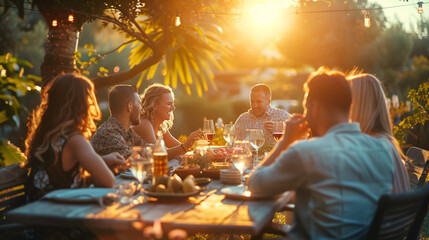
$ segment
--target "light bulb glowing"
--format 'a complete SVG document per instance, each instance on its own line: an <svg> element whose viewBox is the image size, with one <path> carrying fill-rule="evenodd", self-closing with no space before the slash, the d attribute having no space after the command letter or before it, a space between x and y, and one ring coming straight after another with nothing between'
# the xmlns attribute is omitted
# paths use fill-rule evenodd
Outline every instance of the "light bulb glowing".
<svg viewBox="0 0 429 240"><path fill-rule="evenodd" d="M176 16L175 19L175 25L176 27L181 25L181 21L180 16Z"/></svg>
<svg viewBox="0 0 429 240"><path fill-rule="evenodd" d="M71 14L69 14L68 17L68 21L70 22L74 22L74 16Z"/></svg>
<svg viewBox="0 0 429 240"><path fill-rule="evenodd" d="M364 22L364 26L367 28L369 28L371 24L370 23L370 17L368 12L365 13Z"/></svg>
<svg viewBox="0 0 429 240"><path fill-rule="evenodd" d="M418 2L418 13L421 14L423 13L423 6L422 8L423 2Z"/></svg>
<svg viewBox="0 0 429 240"><path fill-rule="evenodd" d="M52 26L55 27L57 27L58 23L57 20L53 20L52 22Z"/></svg>

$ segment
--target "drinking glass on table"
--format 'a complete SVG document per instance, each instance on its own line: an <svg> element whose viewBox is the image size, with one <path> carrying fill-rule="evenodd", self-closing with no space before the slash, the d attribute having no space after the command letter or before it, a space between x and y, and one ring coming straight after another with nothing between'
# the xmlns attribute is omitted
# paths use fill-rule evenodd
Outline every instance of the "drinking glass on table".
<svg viewBox="0 0 429 240"><path fill-rule="evenodd" d="M226 124L224 127L223 132L223 136L225 140L228 144L228 146L232 146L232 144L236 139L236 132L234 124Z"/></svg>
<svg viewBox="0 0 429 240"><path fill-rule="evenodd" d="M273 136L276 142L279 142L283 135L284 135L285 129L285 122L281 121L275 121L273 127Z"/></svg>
<svg viewBox="0 0 429 240"><path fill-rule="evenodd" d="M251 147L249 141L245 140L238 140L234 142L233 146L233 150L232 161L235 167L239 170L242 175L247 170L252 168L252 156Z"/></svg>
<svg viewBox="0 0 429 240"><path fill-rule="evenodd" d="M215 135L215 131L214 124L212 119L208 120L204 120L203 127L203 131L206 137L206 138L209 142L209 145Z"/></svg>
<svg viewBox="0 0 429 240"><path fill-rule="evenodd" d="M256 150L256 154L254 162L254 164L257 164L259 160L259 158L258 154L259 148L261 148L265 142L265 139L263 130L259 129L247 129L246 132L247 134L246 139L249 141L251 146Z"/></svg>
<svg viewBox="0 0 429 240"><path fill-rule="evenodd" d="M134 146L132 155L130 157L130 167L131 171L141 184L143 184L145 180L151 171L152 165L151 163L153 158L152 149L150 146Z"/></svg>

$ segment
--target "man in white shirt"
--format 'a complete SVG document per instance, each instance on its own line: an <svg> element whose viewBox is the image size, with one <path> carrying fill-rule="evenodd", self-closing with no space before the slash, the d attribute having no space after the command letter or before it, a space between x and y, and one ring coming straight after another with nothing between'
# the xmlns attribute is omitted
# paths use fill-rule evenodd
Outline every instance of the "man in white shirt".
<svg viewBox="0 0 429 240"><path fill-rule="evenodd" d="M358 123L349 123L349 110L351 102L351 90L343 74L320 69L309 76L304 86L305 94L303 102L304 115L295 115L288 121L284 137L267 158L262 161L249 179L249 188L253 194L266 195L275 195L290 190L296 190L294 222L288 239L364 239L376 210L377 202L382 194L390 193L392 189L393 177L393 157L389 149L384 142L361 132ZM307 134L311 130L313 138L307 140L294 142Z"/></svg>
<svg viewBox="0 0 429 240"><path fill-rule="evenodd" d="M252 87L250 94L250 103L251 109L247 112L243 113L238 117L236 121L235 126L237 133L237 139L245 139L245 129L260 129L264 130L265 141L265 145L272 146L276 143L272 135L273 125L273 121L285 121L291 116L288 112L282 109L273 108L270 106L271 100L271 91L269 87L265 84L257 84Z"/></svg>

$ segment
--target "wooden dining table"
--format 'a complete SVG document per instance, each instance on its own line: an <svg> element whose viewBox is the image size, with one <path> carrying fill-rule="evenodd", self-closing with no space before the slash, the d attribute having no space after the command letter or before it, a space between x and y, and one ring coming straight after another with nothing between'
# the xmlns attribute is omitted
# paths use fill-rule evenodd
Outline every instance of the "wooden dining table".
<svg viewBox="0 0 429 240"><path fill-rule="evenodd" d="M222 183L218 180L213 180L197 194L186 199L165 199L161 200L143 195L134 197L140 200L125 204L117 202L107 205L103 205L95 203L73 203L61 202L44 199L33 202L12 210L7 213L8 222L36 225L85 228L90 230L100 237L114 237L118 239L142 239L144 229L159 223L164 233L177 229L185 230L190 235L196 233L229 234L250 234L254 238L260 238L264 227L271 222L275 213L289 202L293 196L293 192L286 192L278 196L254 200L245 198L239 199L226 197L222 190L233 186ZM117 185L134 180L124 179L117 175Z"/></svg>

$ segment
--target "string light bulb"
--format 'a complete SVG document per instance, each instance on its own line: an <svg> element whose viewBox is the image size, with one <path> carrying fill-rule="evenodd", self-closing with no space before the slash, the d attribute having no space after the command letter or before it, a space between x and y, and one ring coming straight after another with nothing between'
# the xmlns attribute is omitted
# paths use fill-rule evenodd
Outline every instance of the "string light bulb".
<svg viewBox="0 0 429 240"><path fill-rule="evenodd" d="M175 25L176 27L181 25L181 21L180 16L176 16L175 19Z"/></svg>
<svg viewBox="0 0 429 240"><path fill-rule="evenodd" d="M57 20L53 20L52 22L52 26L55 27L57 27L58 23Z"/></svg>
<svg viewBox="0 0 429 240"><path fill-rule="evenodd" d="M69 14L68 17L68 21L70 22L74 22L74 18L73 14Z"/></svg>
<svg viewBox="0 0 429 240"><path fill-rule="evenodd" d="M421 2L418 2L418 13L421 14L423 13L423 9L422 5L423 7L423 2L419 1Z"/></svg>
<svg viewBox="0 0 429 240"><path fill-rule="evenodd" d="M366 11L364 18L364 25L366 28L370 28L370 16L368 11Z"/></svg>

